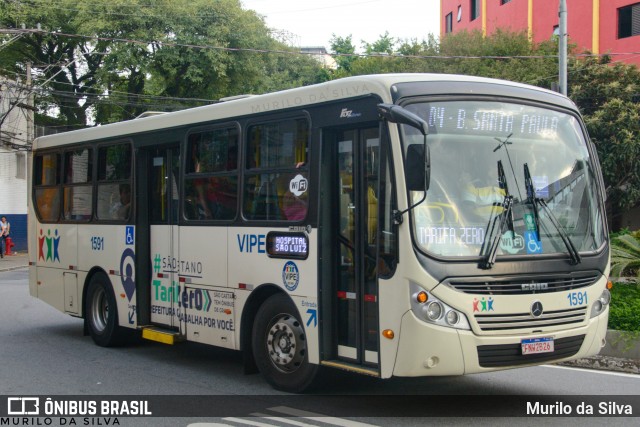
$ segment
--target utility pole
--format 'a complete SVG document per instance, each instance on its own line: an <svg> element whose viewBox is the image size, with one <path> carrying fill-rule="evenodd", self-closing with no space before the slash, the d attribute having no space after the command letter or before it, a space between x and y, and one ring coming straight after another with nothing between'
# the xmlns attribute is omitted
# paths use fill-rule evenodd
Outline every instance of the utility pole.
<svg viewBox="0 0 640 427"><path fill-rule="evenodd" d="M27 102L28 107L26 112L27 124L27 131L26 144L31 145L33 141L35 132L34 117L34 95L32 89L32 66L31 62L27 62L26 67L26 87L28 95Z"/></svg>
<svg viewBox="0 0 640 427"><path fill-rule="evenodd" d="M567 11L566 0L560 0L559 9L559 81L560 91L563 95L567 96Z"/></svg>

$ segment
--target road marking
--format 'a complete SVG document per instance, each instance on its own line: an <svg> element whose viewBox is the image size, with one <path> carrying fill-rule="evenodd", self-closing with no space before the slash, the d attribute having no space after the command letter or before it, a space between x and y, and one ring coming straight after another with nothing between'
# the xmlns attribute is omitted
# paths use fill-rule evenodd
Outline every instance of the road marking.
<svg viewBox="0 0 640 427"><path fill-rule="evenodd" d="M274 424L261 423L261 422L240 418L230 417L228 417L223 419L224 421L254 426L259 427L274 427Z"/></svg>
<svg viewBox="0 0 640 427"><path fill-rule="evenodd" d="M343 427L378 427L374 425L333 417L329 417L322 414L311 412L301 410L284 406L277 407L267 408L272 411L282 413L291 416L303 418Z"/></svg>
<svg viewBox="0 0 640 427"><path fill-rule="evenodd" d="M228 424L212 423L195 423L187 425L187 427L234 427Z"/></svg>
<svg viewBox="0 0 640 427"><path fill-rule="evenodd" d="M599 370L571 367L551 365L542 365L542 367L554 368L559 369L564 369L591 373L605 375L619 376L629 378L640 379L640 375L636 374L616 372Z"/></svg>
<svg viewBox="0 0 640 427"><path fill-rule="evenodd" d="M263 419L272 421L294 425L300 427L317 427L313 424L304 423L288 418L278 417L274 417L266 414L260 413L253 413L250 415L254 416L263 418Z"/></svg>
<svg viewBox="0 0 640 427"><path fill-rule="evenodd" d="M269 411L280 413L292 417L302 418L326 424L344 427L379 427L375 425L363 423L346 419L331 417L318 413L305 411L285 406L268 408ZM270 421L280 423L276 425L288 424L300 427L318 427L314 424L308 424L289 418L277 417L262 413L252 413L250 417L255 417L261 420ZM227 422L254 426L259 427L274 427L274 424L265 423L244 418L231 417L227 417L222 419ZM230 425L217 423L193 423L186 427L231 427Z"/></svg>

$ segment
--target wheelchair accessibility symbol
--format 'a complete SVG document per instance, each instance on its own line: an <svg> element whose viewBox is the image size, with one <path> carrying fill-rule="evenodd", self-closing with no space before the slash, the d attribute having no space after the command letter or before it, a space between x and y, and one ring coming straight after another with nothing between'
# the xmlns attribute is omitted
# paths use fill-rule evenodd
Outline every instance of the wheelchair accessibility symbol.
<svg viewBox="0 0 640 427"><path fill-rule="evenodd" d="M537 254L543 252L542 245L541 241L536 239L536 233L533 231L525 231L524 236L527 253L532 254Z"/></svg>
<svg viewBox="0 0 640 427"><path fill-rule="evenodd" d="M134 234L134 227L132 226L126 226L125 239L126 246L127 245L133 245L135 241Z"/></svg>

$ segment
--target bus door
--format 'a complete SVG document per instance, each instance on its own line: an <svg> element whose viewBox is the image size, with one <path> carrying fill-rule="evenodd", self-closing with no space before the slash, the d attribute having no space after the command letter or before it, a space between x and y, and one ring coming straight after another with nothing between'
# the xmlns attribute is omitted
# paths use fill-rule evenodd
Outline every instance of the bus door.
<svg viewBox="0 0 640 427"><path fill-rule="evenodd" d="M151 279L151 323L163 325L178 329L180 325L179 320L179 307L178 303L182 286L179 280L180 265L179 246L179 230L178 223L179 201L180 153L178 145L163 145L163 146L151 148L148 156L150 174L148 191L150 235Z"/></svg>
<svg viewBox="0 0 640 427"><path fill-rule="evenodd" d="M378 226L378 201L380 158L379 128L371 127L341 130L326 134L333 141L326 141L332 146L334 163L334 193L337 197L333 198L337 203L337 220L333 229L333 241L337 276L333 281L336 285L334 291L334 337L337 347L334 351L338 359L361 365L377 366L379 362L378 269L376 241Z"/></svg>

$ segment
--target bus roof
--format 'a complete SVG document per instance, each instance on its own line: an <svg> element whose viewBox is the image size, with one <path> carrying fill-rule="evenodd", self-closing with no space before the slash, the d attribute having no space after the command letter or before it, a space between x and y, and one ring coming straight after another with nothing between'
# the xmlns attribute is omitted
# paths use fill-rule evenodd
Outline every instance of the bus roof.
<svg viewBox="0 0 640 427"><path fill-rule="evenodd" d="M558 93L537 87L509 81L461 75L405 73L406 74L389 74L354 76L318 84L261 95L232 97L214 104L163 114L155 114L136 119L105 125L41 137L34 140L33 149L49 148L62 145L124 137L130 135L231 118L271 112L371 94L376 94L385 102L391 102L391 88L394 84L422 82L445 82L450 83L461 82L495 84L516 88L522 88L542 92L555 97L555 102L565 105L570 101Z"/></svg>

